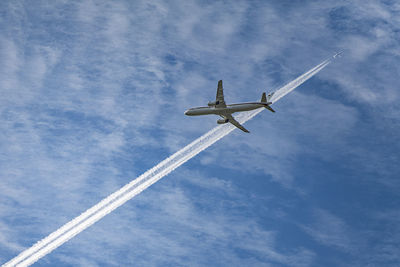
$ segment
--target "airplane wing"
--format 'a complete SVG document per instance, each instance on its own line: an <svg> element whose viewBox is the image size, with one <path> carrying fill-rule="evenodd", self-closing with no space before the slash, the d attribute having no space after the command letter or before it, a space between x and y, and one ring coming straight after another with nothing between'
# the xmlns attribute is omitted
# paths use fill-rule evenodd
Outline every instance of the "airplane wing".
<svg viewBox="0 0 400 267"><path fill-rule="evenodd" d="M249 131L245 128L237 121L236 121L232 115L225 115L222 117L224 117L229 120L227 121L229 122L241 130L247 133L249 133Z"/></svg>
<svg viewBox="0 0 400 267"><path fill-rule="evenodd" d="M226 104L224 100L223 88L223 84L221 79L218 83L216 98L216 103L219 103L215 105L217 106L215 107L226 107Z"/></svg>

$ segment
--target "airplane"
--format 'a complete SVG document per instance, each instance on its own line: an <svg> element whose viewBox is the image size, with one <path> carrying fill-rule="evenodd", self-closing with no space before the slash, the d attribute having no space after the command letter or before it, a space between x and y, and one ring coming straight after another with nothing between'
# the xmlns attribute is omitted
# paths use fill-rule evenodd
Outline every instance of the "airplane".
<svg viewBox="0 0 400 267"><path fill-rule="evenodd" d="M218 83L216 98L216 100L208 103L208 107L201 107L191 108L185 111L184 115L191 116L209 115L211 114L218 115L223 118L216 121L219 124L224 124L229 122L244 132L249 133L249 131L240 124L232 115L233 113L238 112L248 111L264 107L272 112L276 112L269 106L273 103L269 101L275 92L266 95L265 91L262 95L260 102L253 102L233 104L227 105L224 99L223 88L223 84L221 79Z"/></svg>
<svg viewBox="0 0 400 267"><path fill-rule="evenodd" d="M333 57L333 58L340 57L342 56L343 52L344 51L340 51L336 53Z"/></svg>

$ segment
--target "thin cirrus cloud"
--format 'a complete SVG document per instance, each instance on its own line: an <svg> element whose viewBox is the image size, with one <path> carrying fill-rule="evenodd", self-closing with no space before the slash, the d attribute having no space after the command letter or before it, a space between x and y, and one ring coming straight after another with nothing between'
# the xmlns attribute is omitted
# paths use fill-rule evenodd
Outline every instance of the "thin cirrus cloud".
<svg viewBox="0 0 400 267"><path fill-rule="evenodd" d="M26 266L31 265L80 233L126 202L134 197L190 159L225 136L236 128L231 125L225 125L216 127L180 150L123 187L107 197L94 206L61 227L5 264L5 266L21 265ZM312 77L324 68L331 63L332 59L328 59L308 71L275 92L274 96L270 101L274 103ZM237 117L239 123L244 123L249 120L262 111L261 109L241 114Z"/></svg>
<svg viewBox="0 0 400 267"><path fill-rule="evenodd" d="M1 221L0 258L3 262L15 255L21 246L28 246L126 182L126 177L133 177L213 126L214 118L186 118L181 114L187 107L205 104L215 95L216 81L223 78L228 102L259 99L262 91L272 91L298 75L338 49L345 49L344 56L276 106L277 114L264 114L248 124L253 133L245 139L238 131L198 159L202 165L194 161L120 211L44 260L41 264L121 264L121 254L126 255L124 263L174 262L185 265L185 257L193 256L198 265L230 261L232 265L301 263L305 266L320 263L320 252L328 250L353 259L364 258L356 249L347 255L338 242L321 242L317 237L322 219L314 213L297 214L295 210L318 210L334 216L338 229L346 223L345 229L356 237L368 232L365 251L375 246L377 252L389 246L378 237L388 235L394 229L382 227L391 220L389 216L367 217L361 201L372 204L373 194L384 195L371 209L379 209L381 204L396 212L393 200L398 186L395 177L396 167L398 96L398 42L396 38L398 5L376 1L327 1L294 3L270 2L241 2L234 6L218 2L206 5L197 1L179 2L114 2L83 1L78 3L27 6L16 2L1 2L0 7L3 11L0 44L1 111L0 158ZM201 179L215 183L215 189L228 180L233 185L224 193L190 184L191 174L202 173ZM241 181L246 179L259 183L256 188L264 187L271 202L260 202L263 197L256 190L251 194L241 188ZM154 215L161 209L156 199L165 194L172 211ZM223 203L232 188L237 188L227 207L210 208L216 203ZM192 216L189 224L179 230L174 228L181 218L186 218L185 211ZM154 259L146 256L158 239L160 255ZM340 198L356 211L357 219L345 212ZM367 224L356 225L356 220L377 221L373 232ZM265 223L276 220L265 215L281 214L279 223ZM311 244L303 240L300 233L308 235L316 242ZM341 185L339 197L325 188L334 189ZM353 189L360 202L347 193L346 188ZM243 239L250 224L254 234ZM198 240L204 241L198 250L194 247ZM247 203L245 209L233 209L243 203ZM206 253L212 255L208 261L203 258ZM385 257L379 256L379 263L385 263ZM150 208L140 217L144 206ZM337 175L331 181L328 172ZM210 219L210 227L201 226ZM181 211L174 219L170 214ZM323 191L330 201L318 193ZM307 225L308 232L298 225ZM301 223L291 227L291 221ZM249 212L257 206L258 212ZM369 240L378 240L374 246ZM257 248L248 243L260 244Z"/></svg>

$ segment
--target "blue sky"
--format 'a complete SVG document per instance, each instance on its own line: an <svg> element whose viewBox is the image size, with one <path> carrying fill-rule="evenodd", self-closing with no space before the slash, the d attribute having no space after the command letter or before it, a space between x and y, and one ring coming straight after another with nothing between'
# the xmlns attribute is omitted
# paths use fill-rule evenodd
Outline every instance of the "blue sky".
<svg viewBox="0 0 400 267"><path fill-rule="evenodd" d="M218 79L224 79L226 102L252 101L260 98L262 92L275 90L339 50L345 51L343 56L275 105L276 113L264 112L245 124L252 134L235 131L79 235L38 262L36 266L177 266L396 266L400 264L399 142L400 8L398 1L314 1L140 1L0 1L0 261L5 262L216 125L216 117L193 118L182 115L186 108L203 105L214 98Z"/></svg>

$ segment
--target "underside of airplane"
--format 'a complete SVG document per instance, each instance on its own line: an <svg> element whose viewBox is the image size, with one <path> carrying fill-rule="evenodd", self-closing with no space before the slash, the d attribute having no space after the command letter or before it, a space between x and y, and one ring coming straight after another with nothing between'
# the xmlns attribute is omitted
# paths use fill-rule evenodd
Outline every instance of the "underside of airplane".
<svg viewBox="0 0 400 267"><path fill-rule="evenodd" d="M265 91L262 95L260 102L252 102L233 104L227 105L224 99L223 88L223 84L221 79L218 83L217 92L215 101L209 102L207 107L202 107L192 108L186 111L184 115L192 116L209 115L213 114L215 115L219 115L222 119L217 120L217 123L220 124L230 123L236 127L249 134L249 131L240 124L232 115L233 113L238 112L248 111L260 108L266 108L272 112L276 112L269 106L273 103L269 101L273 95L273 92L267 95L266 95Z"/></svg>

